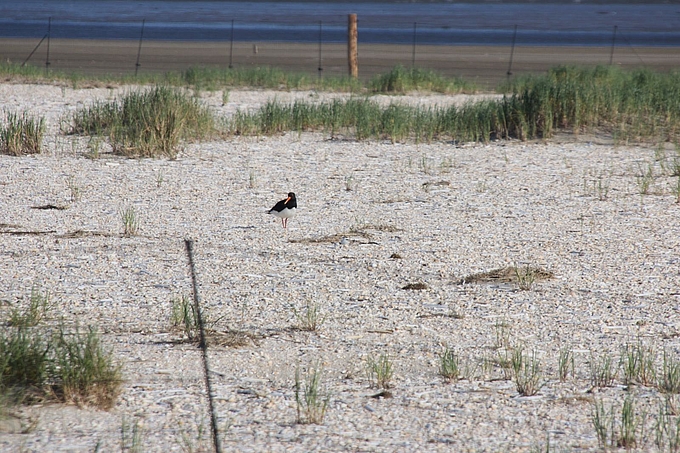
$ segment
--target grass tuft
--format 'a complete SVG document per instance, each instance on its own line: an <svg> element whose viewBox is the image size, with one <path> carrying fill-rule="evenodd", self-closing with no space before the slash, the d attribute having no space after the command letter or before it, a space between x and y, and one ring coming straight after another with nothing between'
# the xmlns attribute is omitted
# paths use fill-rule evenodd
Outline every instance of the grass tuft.
<svg viewBox="0 0 680 453"><path fill-rule="evenodd" d="M111 353L103 350L98 333L91 327L84 335L77 331L73 334L67 334L62 326L57 333L48 338L39 329L29 328L12 328L5 332L0 332L0 395L9 397L18 402L33 402L56 397L59 401L86 404L105 409L111 408L117 398L122 381L119 366L114 365Z"/></svg>
<svg viewBox="0 0 680 453"><path fill-rule="evenodd" d="M543 378L540 363L537 357L536 351L532 351L531 356L524 353L523 347L517 345L512 352L512 366L514 373L514 380L518 393L523 396L532 396L538 393L543 384L542 380Z"/></svg>
<svg viewBox="0 0 680 453"><path fill-rule="evenodd" d="M0 154L6 154L14 156L19 156L27 154L37 154L41 152L42 148L42 143L45 130L45 124L43 116L37 119L32 117L26 112L19 114L12 112L5 112L5 123L0 128Z"/></svg>
<svg viewBox="0 0 680 453"><path fill-rule="evenodd" d="M523 268L517 265L514 268L515 275L517 283L519 289L523 291L529 291L532 287L537 278L537 270L527 265Z"/></svg>
<svg viewBox="0 0 680 453"><path fill-rule="evenodd" d="M558 365L558 376L560 381L565 382L570 374L575 377L575 365L574 354L572 350L567 348L563 348L559 350Z"/></svg>
<svg viewBox="0 0 680 453"><path fill-rule="evenodd" d="M131 157L165 157L176 158L180 150L179 146L180 140L197 139L209 136L214 130L214 120L209 111L196 100L183 91L163 86L157 86L151 89L130 92L118 99L108 102L98 102L89 107L78 110L73 114L65 128L65 133L107 137L114 152Z"/></svg>
<svg viewBox="0 0 680 453"><path fill-rule="evenodd" d="M34 285L31 290L30 300L28 306L24 309L14 308L10 311L8 324L13 327L33 327L38 325L45 317L51 306L49 292L47 291L43 293L38 285Z"/></svg>
<svg viewBox="0 0 680 453"><path fill-rule="evenodd" d="M673 356L666 350L664 348L662 367L660 376L659 376L657 385L660 391L667 394L680 394L680 361Z"/></svg>
<svg viewBox="0 0 680 453"><path fill-rule="evenodd" d="M624 384L635 384L648 386L656 383L656 376L655 351L650 347L644 346L640 340L635 344L626 344L621 353L621 366L624 376Z"/></svg>
<svg viewBox="0 0 680 453"><path fill-rule="evenodd" d="M35 395L43 393L53 371L53 363L50 356L51 348L48 340L39 332L22 328L13 328L6 330L0 330L0 394L16 401L24 401L28 395L29 400Z"/></svg>
<svg viewBox="0 0 680 453"><path fill-rule="evenodd" d="M659 407L659 411L654 425L655 437L655 444L660 452L661 451L672 453L680 453L680 417L674 416L670 413L666 405L661 404Z"/></svg>
<svg viewBox="0 0 680 453"><path fill-rule="evenodd" d="M626 397L621 408L620 419L617 419L614 405L612 404L608 411L602 401L595 401L591 417L600 446L606 451L609 447L618 448L624 448L627 450L636 449L642 442L646 413L638 414L633 397Z"/></svg>
<svg viewBox="0 0 680 453"><path fill-rule="evenodd" d="M123 415L121 426L121 438L120 442L121 452L138 453L143 453L142 440L144 432L143 428L139 425L139 419L135 418L134 422L131 426L126 419Z"/></svg>
<svg viewBox="0 0 680 453"><path fill-rule="evenodd" d="M294 313L298 322L298 329L305 331L313 332L317 330L325 320L325 317L322 313L319 304L311 301L308 301L303 312L300 312L294 309Z"/></svg>
<svg viewBox="0 0 680 453"><path fill-rule="evenodd" d="M184 336L190 341L198 339L200 332L199 320L195 305L189 297L185 295L181 295L181 297L172 300L172 305L171 324L175 327L179 327L182 331Z"/></svg>
<svg viewBox="0 0 680 453"><path fill-rule="evenodd" d="M67 333L62 327L55 336L55 373L59 383L59 391L64 401L68 402L83 403L107 409L113 406L118 395L122 381L120 367L113 364L111 353L104 351L98 332L92 328L88 328L87 332L83 333L77 330L73 333Z"/></svg>
<svg viewBox="0 0 680 453"><path fill-rule="evenodd" d="M295 376L295 397L297 409L297 423L318 424L322 424L329 404L330 396L326 390L322 389L321 384L321 379L322 373L319 368L315 368L309 371L304 379L300 375L300 371L298 367Z"/></svg>
<svg viewBox="0 0 680 453"><path fill-rule="evenodd" d="M445 77L431 70L414 67L408 68L398 65L386 73L377 75L369 81L369 89L374 92L383 93L398 93L402 94L412 91L427 91L453 94L465 91L474 91L474 85L459 78L451 78Z"/></svg>
<svg viewBox="0 0 680 453"><path fill-rule="evenodd" d="M393 364L387 354L381 354L377 359L373 357L369 357L367 363L367 370L370 386L373 387L386 390L392 387L391 381L393 376Z"/></svg>
<svg viewBox="0 0 680 453"><path fill-rule="evenodd" d="M599 358L595 357L591 352L590 363L591 384L595 387L600 388L612 386L618 373L618 367L614 365L614 361L611 355L607 354L607 353Z"/></svg>
<svg viewBox="0 0 680 453"><path fill-rule="evenodd" d="M139 230L139 219L136 211L133 206L130 206L122 210L119 213L123 226L123 235L127 237L131 237L137 235Z"/></svg>
<svg viewBox="0 0 680 453"><path fill-rule="evenodd" d="M452 350L447 347L441 355L440 358L440 364L439 371L440 375L444 377L448 382L454 382L458 380L461 374L460 359L458 355Z"/></svg>

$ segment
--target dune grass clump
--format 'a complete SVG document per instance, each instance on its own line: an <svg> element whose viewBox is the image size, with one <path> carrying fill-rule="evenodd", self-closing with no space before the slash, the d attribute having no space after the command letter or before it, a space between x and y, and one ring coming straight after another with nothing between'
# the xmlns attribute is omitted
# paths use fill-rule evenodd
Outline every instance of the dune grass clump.
<svg viewBox="0 0 680 453"><path fill-rule="evenodd" d="M521 77L500 89L506 92L506 99L516 104L517 112L523 116L528 127L529 136L549 138L557 129L568 130L578 133L584 130L602 130L612 133L617 139L622 141L647 139L670 140L677 136L680 129L680 73L663 74L645 69L626 71L610 66L599 66L591 68L568 66L559 66L550 70L546 75Z"/></svg>
<svg viewBox="0 0 680 453"><path fill-rule="evenodd" d="M677 140L680 130L680 75L655 73L644 70L628 72L608 67L584 68L560 66L550 70L546 75L522 77L502 88L506 94L500 99L489 99L460 106L437 107L427 106L416 107L394 103L385 107L367 97L318 103L296 102L288 105L272 100L254 112L239 112L227 123L230 133L246 135L269 135L290 131L324 131L334 135L340 133L350 135L360 140L374 139L379 140L427 142L433 141L486 142L491 140L513 138L523 140L551 138L557 131L579 133L583 131L601 131L612 134L616 140ZM426 86L431 90L438 90L435 77L424 77L422 71L398 68L373 80L373 91L399 92Z"/></svg>
<svg viewBox="0 0 680 453"><path fill-rule="evenodd" d="M415 67L407 68L399 65L385 73L377 75L368 82L368 87L371 91L379 93L406 93L412 91L426 91L452 94L457 93L474 91L474 85L464 80L457 77L446 77L434 71L427 69Z"/></svg>
<svg viewBox="0 0 680 453"><path fill-rule="evenodd" d="M487 141L498 136L508 137L508 132L490 132L499 130L499 114L493 102L485 101L460 107L453 106L446 108L421 108L393 103L385 108L369 98L352 97L346 100L337 99L332 101L317 103L298 101L291 104L284 104L272 99L254 112L237 112L227 123L227 128L230 133L237 135L272 135L290 131L324 131L333 136L344 134L353 136L359 140L389 140L393 142L402 142L411 138L417 142L439 140L478 141Z"/></svg>
<svg viewBox="0 0 680 453"><path fill-rule="evenodd" d="M0 329L0 400L18 404L48 401L73 402L108 409L115 403L122 381L120 366L115 364L111 353L103 348L98 332L92 328L83 333L77 328L67 330L63 324L52 330L45 323L47 310L51 307L47 292L41 292L35 286L31 292L31 302L24 311L12 310Z"/></svg>
<svg viewBox="0 0 680 453"><path fill-rule="evenodd" d="M460 358L456 352L447 347L440 356L439 371L440 375L449 382L454 382L458 380L461 374L461 363Z"/></svg>
<svg viewBox="0 0 680 453"><path fill-rule="evenodd" d="M164 86L157 86L148 90L133 91L111 102L98 102L89 107L79 110L73 114L65 131L66 133L73 134L107 137L115 153L133 157L157 157L164 156L175 158L179 151L179 145L182 140L200 139L209 136L214 130L214 119L208 110L185 92Z"/></svg>
<svg viewBox="0 0 680 453"><path fill-rule="evenodd" d="M8 324L14 327L32 327L37 326L40 322L44 320L51 306L49 292L42 292L39 286L35 285L31 288L31 293L28 305L22 309L17 307L10 310Z"/></svg>
<svg viewBox="0 0 680 453"><path fill-rule="evenodd" d="M173 327L177 327L182 331L185 338L189 341L194 341L199 338L200 330L200 326L198 313L196 309L196 305L192 303L192 301L189 296L182 294L182 295L172 300L172 304L171 323Z"/></svg>
<svg viewBox="0 0 680 453"><path fill-rule="evenodd" d="M644 426L646 417L646 413L642 413L637 409L635 399L631 396L627 396L624 400L619 413L613 402L608 411L603 401L595 401L593 407L591 415L591 419L599 443L603 450L605 451L623 448L627 451L643 446L644 442Z"/></svg>
<svg viewBox="0 0 680 453"><path fill-rule="evenodd" d="M107 409L115 403L122 381L119 366L114 365L111 354L103 349L98 333L92 328L85 335L77 331L73 334L67 334L62 327L55 335L48 335L40 329L21 327L0 332L0 395L18 402L28 402L55 399L59 401L83 403Z"/></svg>
<svg viewBox="0 0 680 453"><path fill-rule="evenodd" d="M393 363L387 354L382 354L377 358L372 356L367 359L367 370L370 386L372 387L386 390L391 388L393 385L391 381L394 373Z"/></svg>
<svg viewBox="0 0 680 453"><path fill-rule="evenodd" d="M300 370L296 368L295 379L295 398L297 409L297 423L318 424L322 424L330 402L330 395L327 389L323 388L321 383L322 373L322 369L318 367L308 370L305 376L301 376Z"/></svg>
<svg viewBox="0 0 680 453"><path fill-rule="evenodd" d="M25 328L11 328L9 329L0 329L0 395L16 401L22 401L32 394L42 392L49 380L51 374L52 364L49 355L50 349L48 339L41 334Z"/></svg>
<svg viewBox="0 0 680 453"><path fill-rule="evenodd" d="M120 366L113 365L111 354L102 347L100 337L97 331L92 328L83 333L77 330L73 333L67 333L62 327L53 338L54 352L53 360L56 365L53 377L58 384L56 391L57 395L65 402L83 403L106 409L111 408L115 403L122 381L121 377Z"/></svg>
<svg viewBox="0 0 680 453"><path fill-rule="evenodd" d="M0 124L0 153L15 156L40 153L42 149L42 143L45 130L45 122L43 117L35 118L30 115L26 112L20 114L12 112L6 112L4 124Z"/></svg>

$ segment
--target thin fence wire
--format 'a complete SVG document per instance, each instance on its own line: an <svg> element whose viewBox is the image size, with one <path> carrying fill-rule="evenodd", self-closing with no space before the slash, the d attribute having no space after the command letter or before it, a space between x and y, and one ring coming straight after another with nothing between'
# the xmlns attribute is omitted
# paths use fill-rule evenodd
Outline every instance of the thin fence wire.
<svg viewBox="0 0 680 453"><path fill-rule="evenodd" d="M138 38L116 39L96 39L96 34L80 39L54 38L65 35L60 22L50 20L48 33L32 39L0 38L0 57L5 61L21 61L25 64L38 64L44 51L50 52L45 58L46 69L87 74L125 75L152 72L182 71L194 66L232 68L274 67L321 77L347 76L346 22L341 24L338 19L321 20L311 24L265 24L271 29L286 29L289 41L260 39L247 28L234 19L216 34L206 31L205 36L177 33L172 40L162 39L149 21L142 18ZM459 27L447 34L439 29L434 37L433 32L441 23L415 22L391 23L388 31L360 19L359 24L359 78L366 79L400 65L434 70L448 76L459 76L490 87L514 75L544 71L559 64L616 65L624 67L647 67L669 72L680 65L680 42L675 45L641 45L650 33L634 30L629 32L619 26L596 33L572 27L565 27L546 37L580 44L566 46L540 45L532 32L515 25L494 31L486 44L468 44L478 31ZM362 34L377 34L383 29L387 43L375 43L362 40ZM43 49L46 37L51 47Z"/></svg>

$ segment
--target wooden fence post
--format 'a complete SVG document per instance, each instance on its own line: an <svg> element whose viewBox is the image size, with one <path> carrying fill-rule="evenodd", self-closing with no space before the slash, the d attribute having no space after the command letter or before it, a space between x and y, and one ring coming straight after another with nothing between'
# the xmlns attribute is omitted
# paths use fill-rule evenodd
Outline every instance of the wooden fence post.
<svg viewBox="0 0 680 453"><path fill-rule="evenodd" d="M358 38L357 25L357 14L349 14L348 19L348 55L349 75L353 78L358 78L358 49L357 42Z"/></svg>

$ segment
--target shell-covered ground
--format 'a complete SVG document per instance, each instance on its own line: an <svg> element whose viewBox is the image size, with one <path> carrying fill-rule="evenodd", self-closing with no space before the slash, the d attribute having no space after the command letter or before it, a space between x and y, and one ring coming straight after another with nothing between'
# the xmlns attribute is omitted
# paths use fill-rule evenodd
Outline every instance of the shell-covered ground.
<svg viewBox="0 0 680 453"><path fill-rule="evenodd" d="M193 297L185 239L193 240L196 275L209 333L208 362L222 451L526 451L549 448L559 451L593 451L600 448L592 415L598 406L612 411L614 443L618 442L623 401L632 400L639 420L635 440L638 450L658 450L654 428L666 399L653 383L629 385L621 368L610 386L599 388L592 377L608 356L617 368L626 347L646 351L660 373L663 354L680 361L680 210L677 176L672 176L678 153L671 147L627 146L596 137L525 143L500 141L484 144L359 142L322 133L293 133L271 137L237 137L186 145L177 159L126 159L105 152L93 159L86 139L61 135L58 126L69 112L94 100L107 100L125 89L82 89L8 84L0 86L6 109L45 116L48 128L44 154L22 157L0 156L0 299L4 312L25 305L33 287L49 293L53 305L46 322L96 327L122 370L124 381L118 402L109 410L52 403L6 410L0 438L1 451L187 451L210 450L212 440L201 350L170 325L173 300ZM232 91L225 106L221 93L204 93L202 99L218 117L258 106L268 99L323 98L326 94ZM321 423L299 423L295 393L296 370L303 382L314 368L321 372L321 400L328 396L328 407ZM536 395L522 396L506 360L519 349L540 368ZM286 229L266 211L292 190L298 197L298 212ZM367 364L384 358L393 366L388 393L376 387ZM460 357L461 379L448 383L438 371L446 347ZM446 104L461 98L414 96L383 99L387 102ZM121 213L133 207L140 232L124 237ZM561 381L559 359L571 351L574 365ZM303 330L308 311L318 311L316 331ZM466 278L510 267L518 268L495 278Z"/></svg>

